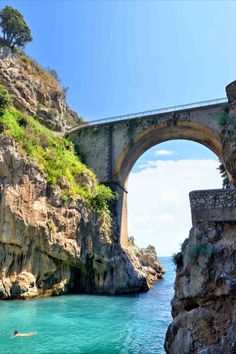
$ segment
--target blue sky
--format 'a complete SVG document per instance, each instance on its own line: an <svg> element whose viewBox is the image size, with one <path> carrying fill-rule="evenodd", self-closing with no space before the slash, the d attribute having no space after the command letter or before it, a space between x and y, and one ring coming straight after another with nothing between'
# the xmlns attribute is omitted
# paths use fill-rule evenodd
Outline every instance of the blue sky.
<svg viewBox="0 0 236 354"><path fill-rule="evenodd" d="M26 52L43 66L52 68L57 70L64 86L69 86L68 102L73 109L87 121L106 117L217 98L225 96L225 86L236 78L236 24L235 19L236 1L94 1L21 0L17 1L0 1L1 7L9 5L18 9L24 16L32 31L34 41L26 47ZM207 148L191 142L171 141L155 147L144 154L137 162L130 176L129 191L129 215L130 233L135 236L139 244L154 243L162 255L171 254L186 236L191 225L187 197L189 190L199 188L218 188L221 183L216 169L218 160ZM151 193L147 201L140 191L147 191L147 183ZM147 222L151 228L146 239ZM172 222L172 231L168 228L172 221L178 219L178 223ZM150 208L144 211L143 205L147 206L150 200ZM185 203L179 203L184 192ZM163 196L164 188L168 193ZM162 244L158 241L163 237ZM169 211L174 211L171 217ZM165 203L169 199L169 206Z"/></svg>
<svg viewBox="0 0 236 354"><path fill-rule="evenodd" d="M134 236L138 245L144 247L148 244L152 244L156 247L158 255L167 256L179 251L180 245L188 236L189 231L191 227L191 217L189 199L188 193L192 190L221 188L222 182L219 174L217 170L219 164L215 155L206 148L197 143L187 141L177 140L160 144L151 149L138 160L129 177L128 190L128 206L129 234Z"/></svg>
<svg viewBox="0 0 236 354"><path fill-rule="evenodd" d="M236 65L235 67L236 48L234 44L236 36L236 27L235 20L236 2L230 1L105 1L21 0L16 1L0 1L2 7L7 4L17 8L24 16L32 31L34 41L26 47L26 52L45 67L49 66L57 70L64 86L69 86L68 101L73 108L87 120L93 119L197 101L225 96L224 87L235 78Z"/></svg>
<svg viewBox="0 0 236 354"><path fill-rule="evenodd" d="M191 141L183 140L172 140L164 143L159 144L150 149L140 157L136 163L133 168L133 172L137 172L143 169L147 161L164 160L168 160L170 159L176 161L180 160L195 159L201 160L212 159L217 161L217 156L207 148L198 143L195 143Z"/></svg>

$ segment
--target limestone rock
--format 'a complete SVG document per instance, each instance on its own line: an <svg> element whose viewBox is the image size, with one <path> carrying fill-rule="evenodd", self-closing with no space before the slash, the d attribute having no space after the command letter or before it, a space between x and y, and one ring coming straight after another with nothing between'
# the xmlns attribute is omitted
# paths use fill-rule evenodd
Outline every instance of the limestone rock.
<svg viewBox="0 0 236 354"><path fill-rule="evenodd" d="M236 81L234 81L232 82L226 86L226 92L229 104L234 104L235 106L236 102Z"/></svg>
<svg viewBox="0 0 236 354"><path fill-rule="evenodd" d="M48 128L56 131L65 132L67 129L80 124L82 121L75 112L72 111L65 102L65 96L63 90L59 85L56 79L29 57L24 54L19 52L13 53L10 48L0 46L0 84L4 85L8 90L14 103L14 106L24 113L31 115L37 119Z"/></svg>
<svg viewBox="0 0 236 354"><path fill-rule="evenodd" d="M16 279L12 285L11 292L12 297L30 298L34 297L38 295L38 290L36 286L36 280L33 274L26 272L21 272L21 273L17 275Z"/></svg>
<svg viewBox="0 0 236 354"><path fill-rule="evenodd" d="M200 223L191 229L189 237L182 246L181 253L175 256L177 267L177 271L175 283L175 294L172 300L172 311L173 321L169 327L166 335L165 348L167 354L192 354L196 353L217 354L228 354L236 352L236 282L235 278L236 270L236 223L210 222L212 223Z"/></svg>
<svg viewBox="0 0 236 354"><path fill-rule="evenodd" d="M135 265L136 269L140 269L140 270L147 278L147 280L149 287L152 287L154 281L159 280L157 279L162 279L165 271L164 270L160 263L156 252L155 247L154 247L150 245L146 248L141 248L137 247L134 243L134 238L130 236L129 241L129 246L127 250L126 250L128 254L130 259L132 259L132 260Z"/></svg>
<svg viewBox="0 0 236 354"><path fill-rule="evenodd" d="M136 268L135 261L121 247L115 234L111 234L111 230L104 227L103 223L95 213L87 206L83 204L82 200L63 202L60 197L60 187L54 188L48 185L43 174L38 168L35 162L21 155L14 140L6 136L0 139L0 299L9 299L16 298L23 299L38 296L46 296L57 295L75 292L110 294L147 290L149 288L148 279L140 264ZM86 174L83 183L93 183Z"/></svg>

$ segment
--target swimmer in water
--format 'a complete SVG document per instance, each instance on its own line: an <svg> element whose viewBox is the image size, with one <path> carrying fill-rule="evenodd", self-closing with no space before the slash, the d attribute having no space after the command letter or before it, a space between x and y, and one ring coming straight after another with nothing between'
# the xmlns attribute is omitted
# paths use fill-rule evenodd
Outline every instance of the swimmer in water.
<svg viewBox="0 0 236 354"><path fill-rule="evenodd" d="M25 337L32 336L37 334L37 332L22 333L18 332L19 331L14 331L13 333L13 337L11 338L18 337Z"/></svg>

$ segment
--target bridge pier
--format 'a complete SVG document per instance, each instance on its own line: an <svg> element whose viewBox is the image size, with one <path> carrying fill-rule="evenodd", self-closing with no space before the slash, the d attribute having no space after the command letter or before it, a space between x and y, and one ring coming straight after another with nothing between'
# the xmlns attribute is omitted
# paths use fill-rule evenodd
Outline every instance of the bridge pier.
<svg viewBox="0 0 236 354"><path fill-rule="evenodd" d="M127 248L128 244L128 232L127 211L127 196L128 192L117 182L116 181L112 181L104 183L106 186L110 187L112 191L117 193L118 194L118 198L111 203L111 210L114 223L114 227L118 227L119 238L119 242L123 248Z"/></svg>
<svg viewBox="0 0 236 354"><path fill-rule="evenodd" d="M228 101L226 98L177 107L147 112L89 123L83 126L72 129L66 135L74 144L77 152L83 157L83 162L94 171L99 181L105 184L118 194L119 198L111 203L112 215L114 222L114 237L118 237L118 241L125 248L128 244L127 209L127 183L130 172L138 158L145 152L157 144L176 139L184 139L200 143L213 151L226 168L229 179L236 187L236 123L232 124L236 115L236 81L227 87L227 93Z"/></svg>

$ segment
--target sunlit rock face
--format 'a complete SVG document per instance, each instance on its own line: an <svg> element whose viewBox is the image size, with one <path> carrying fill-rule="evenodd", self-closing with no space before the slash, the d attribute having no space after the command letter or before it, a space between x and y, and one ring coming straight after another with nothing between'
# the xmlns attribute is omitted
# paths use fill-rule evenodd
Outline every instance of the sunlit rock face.
<svg viewBox="0 0 236 354"><path fill-rule="evenodd" d="M177 271L175 283L175 295L172 301L172 311L173 321L169 327L166 336L165 345L166 353L171 354L189 354L193 353L220 354L236 353L236 280L235 276L236 272L236 222L211 222L199 224L191 229L189 237L183 244L181 253L175 255L175 260L177 267Z"/></svg>
<svg viewBox="0 0 236 354"><path fill-rule="evenodd" d="M65 94L56 79L47 71L30 58L24 54L19 52L12 53L11 49L7 47L0 47L0 83L7 87L16 108L23 112L31 115L37 119L43 124L52 130L64 132L69 128L76 125L79 125L82 121L75 112L69 108L65 101Z"/></svg>
<svg viewBox="0 0 236 354"><path fill-rule="evenodd" d="M3 137L0 141L0 299L24 298L30 298L38 296L47 296L78 292L108 294L123 293L148 290L154 280L158 278L157 273L163 273L156 262L153 250L143 251L139 260L139 255L133 251L132 244L125 252L120 245L114 231L107 229L96 214L87 206L83 204L82 200L63 202L60 197L60 187L53 188L48 185L43 174L39 170L36 164L21 155L15 142L10 137Z"/></svg>
<svg viewBox="0 0 236 354"><path fill-rule="evenodd" d="M134 242L133 236L129 237L128 247L126 250L126 252L132 260L135 265L136 268L141 270L145 275L147 278L147 280L149 287L152 287L154 282L155 281L163 278L165 271L159 260L157 256L157 253L155 247L150 245L146 248L140 248L136 246Z"/></svg>
<svg viewBox="0 0 236 354"><path fill-rule="evenodd" d="M22 299L71 293L114 294L148 290L152 284L162 274L154 250L148 250L136 255L131 244L126 250L121 247L115 219L110 217L107 212L105 219L80 197L75 200L71 198L64 200L62 196L63 180L53 187L48 183L46 177L35 161L28 158L13 138L6 136L0 128L0 269L0 299ZM0 47L0 84L6 87L16 108L24 113L30 114L47 127L61 133L79 122L77 115L66 105L63 90L52 76L30 58L20 52L12 52L8 47ZM95 180L83 172L77 182L82 186L94 187Z"/></svg>

